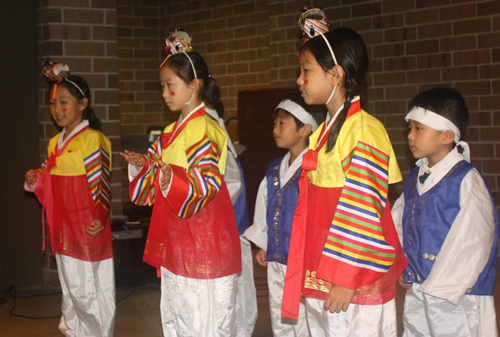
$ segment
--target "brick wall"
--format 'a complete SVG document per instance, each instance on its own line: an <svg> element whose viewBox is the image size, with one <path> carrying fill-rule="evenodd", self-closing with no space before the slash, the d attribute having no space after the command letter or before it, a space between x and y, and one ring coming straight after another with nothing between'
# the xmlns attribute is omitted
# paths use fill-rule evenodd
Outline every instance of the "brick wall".
<svg viewBox="0 0 500 337"><path fill-rule="evenodd" d="M409 102L417 93L436 86L449 86L460 90L465 97L470 110L470 125L465 138L471 146L473 162L485 176L494 194L496 203L500 205L500 110L500 1L430 0L325 0L313 2L315 6L323 6L333 27L348 26L357 30L364 38L370 54L370 69L367 81L368 110L385 124L393 142L400 166L405 174L413 167L414 161L407 147L404 117ZM138 35L120 38L120 73L130 74L129 70L122 69L124 53L135 60L136 77L140 70L150 80L151 90L142 104L139 99L140 90L135 90L134 105L149 104L163 125L176 118L178 114L170 114L162 102L157 88L157 64L165 57L163 40L175 26L181 26L192 35L194 48L203 55L213 75L221 85L223 102L226 108L226 119L237 114L236 108L238 91L251 88L280 87L294 86L298 71L296 53L301 44L297 22L304 1L286 0L240 1L236 0L214 1L160 1L158 15L158 37L160 41L160 54L155 57L153 41L143 50L149 52L146 58L130 52L140 47L139 32L148 31L148 40L156 32L148 25L154 17L155 1L134 1L118 0L119 32ZM131 111L125 122L122 114L122 132L135 132L157 122L132 121L141 114L152 115L145 107L140 111ZM127 100L133 98L121 87L121 106L129 104ZM400 193L402 184L392 187L392 198ZM133 47L122 46L122 40L130 42L136 39ZM133 10L126 6L120 9L121 3L134 3ZM147 59L149 66L144 68Z"/></svg>
<svg viewBox="0 0 500 337"><path fill-rule="evenodd" d="M120 149L120 113L119 109L118 70L117 18L115 1L79 0L68 1L62 0L38 0L37 5L37 17L36 21L37 37L37 54L41 66L41 60L45 58L69 64L72 74L83 76L91 89L91 104L97 116L102 121L102 131L111 141L113 150L112 161L112 195L111 216L117 216L122 214L121 186L121 159L118 153ZM38 85L40 156L40 164L46 159L48 141L59 132L51 118L48 106L48 85L40 69ZM44 258L44 267L47 272L44 277L46 284L58 285L58 281L53 258L49 253Z"/></svg>

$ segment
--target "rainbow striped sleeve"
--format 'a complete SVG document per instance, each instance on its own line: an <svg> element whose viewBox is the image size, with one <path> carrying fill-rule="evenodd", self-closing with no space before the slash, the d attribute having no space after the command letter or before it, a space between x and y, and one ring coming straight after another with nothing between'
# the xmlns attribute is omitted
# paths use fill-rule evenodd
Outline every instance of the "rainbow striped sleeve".
<svg viewBox="0 0 500 337"><path fill-rule="evenodd" d="M107 213L109 210L111 197L110 176L110 154L100 145L98 149L84 158L84 163L91 194L96 206L101 206Z"/></svg>
<svg viewBox="0 0 500 337"><path fill-rule="evenodd" d="M158 137L154 143L149 148L145 158L146 164L138 175L130 184L129 193L131 201L135 204L145 206L153 206L155 199L154 179L158 170L161 157L162 148L161 137Z"/></svg>
<svg viewBox="0 0 500 337"><path fill-rule="evenodd" d="M186 218L193 216L213 199L221 188L222 178L219 170L218 163L221 152L217 144L206 135L203 139L187 149L186 153L188 160L188 169L182 168L171 164L173 172L170 191L167 196L167 201L179 217Z"/></svg>
<svg viewBox="0 0 500 337"><path fill-rule="evenodd" d="M384 231L380 221L387 203L388 185L388 174L389 156L378 149L359 140L353 151L341 162L346 178L331 226L327 240L323 250L323 258L332 259L329 263L339 263L350 265L347 269L356 274L366 271L377 273L386 273L394 262L396 255L395 249L386 242ZM359 278L359 274L351 279Z"/></svg>

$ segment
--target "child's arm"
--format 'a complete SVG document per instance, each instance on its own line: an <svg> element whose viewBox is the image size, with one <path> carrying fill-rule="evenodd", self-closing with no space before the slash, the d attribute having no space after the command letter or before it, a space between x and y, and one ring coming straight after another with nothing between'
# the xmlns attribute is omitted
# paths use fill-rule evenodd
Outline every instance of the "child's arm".
<svg viewBox="0 0 500 337"><path fill-rule="evenodd" d="M256 255L255 258L259 265L266 267L268 263L267 258L267 253L265 250L261 249L260 249Z"/></svg>
<svg viewBox="0 0 500 337"><path fill-rule="evenodd" d="M267 212L267 202L268 198L267 191L267 179L268 178L264 177L259 186L255 205L254 216L253 224L245 231L244 236L255 244L260 248L267 250L268 238L268 229L266 216Z"/></svg>
<svg viewBox="0 0 500 337"><path fill-rule="evenodd" d="M483 179L474 168L466 176L462 182L460 190L460 211L450 229L432 268L429 276L419 288L419 290L436 297L444 299L451 303L456 305L466 292L468 288L472 288L486 265L490 256L494 239L495 225L493 214L493 205L487 188Z"/></svg>
<svg viewBox="0 0 500 337"><path fill-rule="evenodd" d="M188 160L188 168L184 168L176 165L169 165L171 172L170 182L167 193L162 194L174 212L181 218L187 218L193 216L213 199L219 191L222 185L223 179L218 166L219 158L222 152L217 145L210 139L207 134L201 140L189 147L186 151L186 157ZM223 151L227 151L227 146L225 143Z"/></svg>
<svg viewBox="0 0 500 337"><path fill-rule="evenodd" d="M339 286L353 290L373 283L384 275L394 263L396 255L396 249L387 242L385 231L380 220L388 206L387 194L388 190L388 174L390 156L374 146L359 140L352 151L342 160L342 164L346 178L323 251L318 268L316 276ZM346 300L350 297L346 295L333 296L331 292L341 288L334 287L328 296ZM336 309L340 304L343 309L346 303L332 303Z"/></svg>
<svg viewBox="0 0 500 337"><path fill-rule="evenodd" d="M223 176L224 180L226 183L233 207L235 205L240 195L243 188L242 180L240 170L236 159L230 150L228 149L227 159L225 172Z"/></svg>
<svg viewBox="0 0 500 337"><path fill-rule="evenodd" d="M129 164L129 179L130 183L129 190L129 194L131 201L135 204L143 206L153 206L155 199L155 195L154 180L157 174L160 165L162 149L162 144L161 137L158 137L148 150L147 155L139 154L127 150L122 156L126 159Z"/></svg>
<svg viewBox="0 0 500 337"><path fill-rule="evenodd" d="M84 163L91 194L95 205L93 220L89 227L87 227L87 232L91 231L94 234L98 235L107 221L109 215L109 211L111 195L110 179L111 165L111 143L102 133L95 133L88 137L84 150ZM96 220L100 221L97 224Z"/></svg>

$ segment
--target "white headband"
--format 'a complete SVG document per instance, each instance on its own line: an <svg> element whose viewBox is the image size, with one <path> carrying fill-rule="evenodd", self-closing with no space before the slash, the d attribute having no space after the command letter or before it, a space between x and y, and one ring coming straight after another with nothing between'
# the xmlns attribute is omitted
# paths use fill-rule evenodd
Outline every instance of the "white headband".
<svg viewBox="0 0 500 337"><path fill-rule="evenodd" d="M457 126L449 120L429 110L427 110L421 107L413 107L410 111L405 117L407 123L410 119L428 126L438 131L446 131L450 130L454 132L454 141L458 146L462 146L464 150L463 153L465 159L470 163L470 152L468 144L464 141L460 141L461 134Z"/></svg>
<svg viewBox="0 0 500 337"><path fill-rule="evenodd" d="M318 126L317 123L311 114L305 110L302 106L290 100L286 99L279 103L276 109L281 109L285 110L294 116L304 124L310 124L312 127L312 131L316 130Z"/></svg>

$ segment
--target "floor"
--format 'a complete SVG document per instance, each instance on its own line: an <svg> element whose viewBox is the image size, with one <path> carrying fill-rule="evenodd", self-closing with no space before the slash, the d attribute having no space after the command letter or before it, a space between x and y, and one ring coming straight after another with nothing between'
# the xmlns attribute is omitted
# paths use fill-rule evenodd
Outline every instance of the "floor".
<svg viewBox="0 0 500 337"><path fill-rule="evenodd" d="M62 336L56 328L59 320L61 296L57 289L41 286L17 290L15 304L13 297L8 294L4 298L8 301L0 306L0 335L11 337L30 337L35 336L58 337ZM117 289L117 312L115 330L115 336L120 337L158 337L162 336L159 306L159 300L160 296L159 283L155 281L143 286L133 288L131 287ZM253 336L257 337L272 336L268 304L268 295L265 268L255 264L254 269L255 282L257 290L259 314ZM401 315L404 296L402 289L398 287L397 301L398 311L398 331L400 337L402 332L401 321ZM496 304L497 316L500 311L500 277L497 277L495 300ZM14 305L13 314L35 317L54 317L45 319L38 319L19 317L15 317L9 314ZM2 298L6 292L0 292Z"/></svg>

